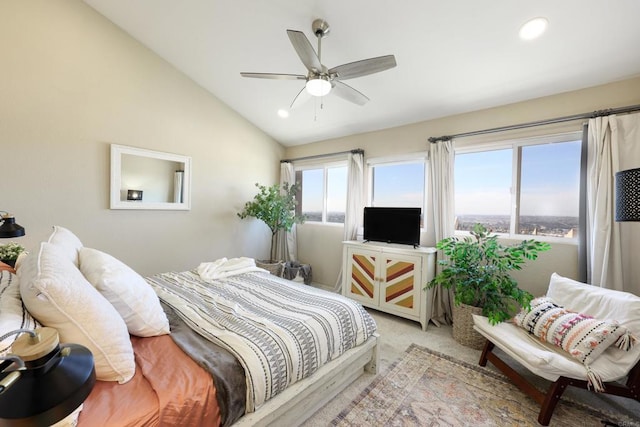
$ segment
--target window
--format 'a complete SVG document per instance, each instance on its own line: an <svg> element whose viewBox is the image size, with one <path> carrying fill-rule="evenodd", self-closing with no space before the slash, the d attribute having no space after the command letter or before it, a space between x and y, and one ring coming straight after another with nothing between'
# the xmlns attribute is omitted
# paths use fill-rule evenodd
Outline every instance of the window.
<svg viewBox="0 0 640 427"><path fill-rule="evenodd" d="M370 207L413 207L420 208L422 212L420 223L422 228L424 224L426 177L426 157L421 156L418 158L414 157L410 159L402 160L377 159L369 161L370 175Z"/></svg>
<svg viewBox="0 0 640 427"><path fill-rule="evenodd" d="M512 149L497 150L459 154L455 155L455 212L457 219L457 230L472 230L474 223L481 223L498 233L510 233L511 216L512 154Z"/></svg>
<svg viewBox="0 0 640 427"><path fill-rule="evenodd" d="M299 172L300 178L295 180L302 184L301 193L301 200L298 201L301 208L301 213L305 215L308 221L323 221L324 201L324 193L323 184L324 178L323 173L323 169L312 169Z"/></svg>
<svg viewBox="0 0 640 427"><path fill-rule="evenodd" d="M371 206L376 207L415 207L424 208L425 192L425 164L424 160L398 163L384 163L371 165Z"/></svg>
<svg viewBox="0 0 640 427"><path fill-rule="evenodd" d="M488 150L471 152L465 151L456 153L455 164L455 211L457 219L456 230L469 230L479 221L494 232L515 235L531 235L564 238L577 238L580 185L580 168L581 142L579 134L567 136L515 142Z"/></svg>
<svg viewBox="0 0 640 427"><path fill-rule="evenodd" d="M344 224L346 209L347 167L343 164L334 164L317 167L310 167L302 169L296 171L296 182L301 183L301 191L299 192L297 209L299 213L306 215L308 221Z"/></svg>

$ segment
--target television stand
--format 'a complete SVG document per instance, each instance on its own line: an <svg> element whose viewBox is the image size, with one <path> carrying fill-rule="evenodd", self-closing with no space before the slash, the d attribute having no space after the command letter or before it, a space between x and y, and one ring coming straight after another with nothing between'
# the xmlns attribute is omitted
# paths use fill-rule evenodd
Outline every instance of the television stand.
<svg viewBox="0 0 640 427"><path fill-rule="evenodd" d="M343 265L342 294L359 302L364 306L419 322L425 331L431 315L430 295L434 291L423 289L435 274L436 249L431 247L412 247L412 245L390 244L379 242L344 241L343 246Z"/></svg>

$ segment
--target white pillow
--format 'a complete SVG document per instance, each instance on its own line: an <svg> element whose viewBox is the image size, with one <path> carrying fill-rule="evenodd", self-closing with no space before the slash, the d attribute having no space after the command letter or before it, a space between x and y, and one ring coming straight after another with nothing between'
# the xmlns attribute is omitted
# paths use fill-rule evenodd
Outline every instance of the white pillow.
<svg viewBox="0 0 640 427"><path fill-rule="evenodd" d="M19 281L17 276L7 271L0 271L0 335L23 328L34 329L39 325L23 305L20 296ZM13 335L0 342L0 356L6 354L10 349L12 344L19 335Z"/></svg>
<svg viewBox="0 0 640 427"><path fill-rule="evenodd" d="M143 337L157 336L169 333L169 322L160 304L158 296L146 280L132 269L114 257L98 250L84 247L79 251L79 264L81 272L90 283L110 302L124 320L130 334Z"/></svg>
<svg viewBox="0 0 640 427"><path fill-rule="evenodd" d="M22 251L18 256L15 263L15 269L16 271L19 269L22 262L28 255L30 253L27 251Z"/></svg>
<svg viewBox="0 0 640 427"><path fill-rule="evenodd" d="M78 252L83 245L77 236L67 229L59 226L53 226L53 231L48 240L48 242L57 246L62 250L65 256L71 260L76 267L78 266Z"/></svg>
<svg viewBox="0 0 640 427"><path fill-rule="evenodd" d="M38 253L30 255L24 260L18 272L22 300L33 316L44 325L58 329L61 343L76 343L86 347L93 353L97 379L105 381L116 381L124 383L131 379L135 372L135 366L133 350L125 323L113 307L83 276L68 258L66 253L57 246L50 243L42 242Z"/></svg>

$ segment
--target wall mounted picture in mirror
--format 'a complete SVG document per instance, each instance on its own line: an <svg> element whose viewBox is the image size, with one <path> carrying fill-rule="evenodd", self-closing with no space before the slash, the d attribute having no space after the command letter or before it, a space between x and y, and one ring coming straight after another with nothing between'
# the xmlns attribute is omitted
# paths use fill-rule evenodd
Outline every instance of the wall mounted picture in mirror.
<svg viewBox="0 0 640 427"><path fill-rule="evenodd" d="M111 144L111 181L110 204L111 209L150 209L173 210L190 210L190 188L191 158L186 156L138 148Z"/></svg>

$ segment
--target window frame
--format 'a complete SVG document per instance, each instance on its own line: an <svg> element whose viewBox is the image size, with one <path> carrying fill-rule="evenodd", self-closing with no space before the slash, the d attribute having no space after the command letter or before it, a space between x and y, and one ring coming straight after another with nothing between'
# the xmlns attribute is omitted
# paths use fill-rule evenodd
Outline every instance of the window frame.
<svg viewBox="0 0 640 427"><path fill-rule="evenodd" d="M519 204L520 200L522 156L522 147L568 142L577 141L582 141L583 137L583 131L575 131L556 134L527 137L474 145L466 145L462 147L456 147L454 155L475 153L505 149L512 149L512 173L511 186L510 227L509 234L496 232L494 233L503 238L518 240L531 239L533 235L516 233L520 219L520 208ZM537 235L534 238L541 241L574 244L578 245L579 237L561 237ZM470 232L463 230L455 230L453 234L461 236L469 236ZM582 170L578 171L582 174Z"/></svg>
<svg viewBox="0 0 640 427"><path fill-rule="evenodd" d="M323 189L322 212L322 221L306 220L305 223L320 224L334 226L344 226L344 222L328 222L327 217L328 197L327 199L328 181L328 174L327 170L331 168L346 167L348 172L348 164L347 160L334 160L334 161L306 163L294 165L294 174L307 170L314 170L323 169ZM302 186L300 192L300 211L302 214ZM348 182L345 182L345 192L348 185ZM304 187L304 181L300 182Z"/></svg>
<svg viewBox="0 0 640 427"><path fill-rule="evenodd" d="M423 199L420 207L422 212L421 227L421 232L425 232L427 223L426 218L429 190L428 184L429 180L429 157L428 152L418 152L409 154L371 158L366 160L367 175L366 184L367 201L366 206L373 206L374 167L379 166L392 166L396 165L422 162L424 166Z"/></svg>

